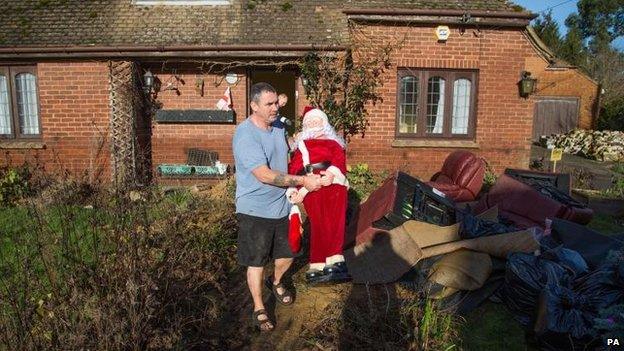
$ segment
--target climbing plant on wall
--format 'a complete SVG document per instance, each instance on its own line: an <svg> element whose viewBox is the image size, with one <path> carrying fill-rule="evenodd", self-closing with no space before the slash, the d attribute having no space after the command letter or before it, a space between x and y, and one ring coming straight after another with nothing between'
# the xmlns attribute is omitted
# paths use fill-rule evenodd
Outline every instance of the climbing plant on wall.
<svg viewBox="0 0 624 351"><path fill-rule="evenodd" d="M377 48L374 52L361 53L349 48L345 53L338 56L322 55L315 52L310 52L301 60L300 68L303 79L306 95L311 104L324 110L329 117L331 123L337 130L342 132L345 139L358 134L364 135L368 124L366 107L370 104L375 104L381 100L377 90L382 85L381 74L390 67L390 54L392 50L391 44Z"/></svg>

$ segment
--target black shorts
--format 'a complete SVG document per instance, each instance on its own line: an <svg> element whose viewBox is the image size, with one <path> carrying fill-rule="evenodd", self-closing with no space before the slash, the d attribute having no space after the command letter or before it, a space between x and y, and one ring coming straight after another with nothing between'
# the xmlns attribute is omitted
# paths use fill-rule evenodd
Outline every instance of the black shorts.
<svg viewBox="0 0 624 351"><path fill-rule="evenodd" d="M288 242L289 220L287 216L279 219L271 219L258 217L237 213L238 225L239 225L237 258L239 265L257 267L263 267L268 263L270 259L287 258L292 258L296 256L291 250Z"/></svg>

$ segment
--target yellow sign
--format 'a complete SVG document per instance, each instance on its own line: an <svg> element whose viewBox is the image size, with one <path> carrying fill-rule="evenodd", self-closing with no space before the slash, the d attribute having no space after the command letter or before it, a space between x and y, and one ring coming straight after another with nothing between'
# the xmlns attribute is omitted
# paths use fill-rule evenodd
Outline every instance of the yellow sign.
<svg viewBox="0 0 624 351"><path fill-rule="evenodd" d="M446 41L450 35L450 28L447 26L438 26L435 31L437 39L440 41Z"/></svg>
<svg viewBox="0 0 624 351"><path fill-rule="evenodd" d="M559 148L553 148L555 149L551 149L551 153L550 158L551 161L560 161L562 158L563 153L563 149Z"/></svg>

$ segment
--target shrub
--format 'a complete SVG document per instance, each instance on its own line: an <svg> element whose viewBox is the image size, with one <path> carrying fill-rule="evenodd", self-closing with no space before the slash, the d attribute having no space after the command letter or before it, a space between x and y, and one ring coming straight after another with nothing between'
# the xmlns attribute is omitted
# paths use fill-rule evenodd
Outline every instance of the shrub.
<svg viewBox="0 0 624 351"><path fill-rule="evenodd" d="M28 165L17 168L5 167L0 169L0 207L7 206L11 206L15 204L15 202L30 194L31 190L30 183L31 175Z"/></svg>
<svg viewBox="0 0 624 351"><path fill-rule="evenodd" d="M236 224L234 219L233 196L186 196L183 204L180 195L171 200L157 189L150 188L133 195L102 191L91 194L92 208L69 203L58 191L46 207L28 206L30 222L22 223L24 231L2 238L5 246L0 257L0 334L0 348L61 350L70 349L143 350L194 349L225 349L224 340L217 330L228 298L225 294L226 275L233 270Z"/></svg>
<svg viewBox="0 0 624 351"><path fill-rule="evenodd" d="M388 176L388 172L384 171L378 172L374 172L369 169L368 165L364 163L358 164L347 166L347 177L349 181L350 187L355 193L360 200L364 199L372 192L378 188L384 179Z"/></svg>

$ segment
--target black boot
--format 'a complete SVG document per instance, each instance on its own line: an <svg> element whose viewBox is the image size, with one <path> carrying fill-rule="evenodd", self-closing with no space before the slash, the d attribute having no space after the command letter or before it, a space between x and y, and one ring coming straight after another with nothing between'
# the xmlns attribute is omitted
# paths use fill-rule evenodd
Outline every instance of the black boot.
<svg viewBox="0 0 624 351"><path fill-rule="evenodd" d="M348 270L345 262L338 262L331 265L325 267L323 270L324 275L328 278L324 279L328 282L337 283L350 281L351 277L348 272Z"/></svg>

